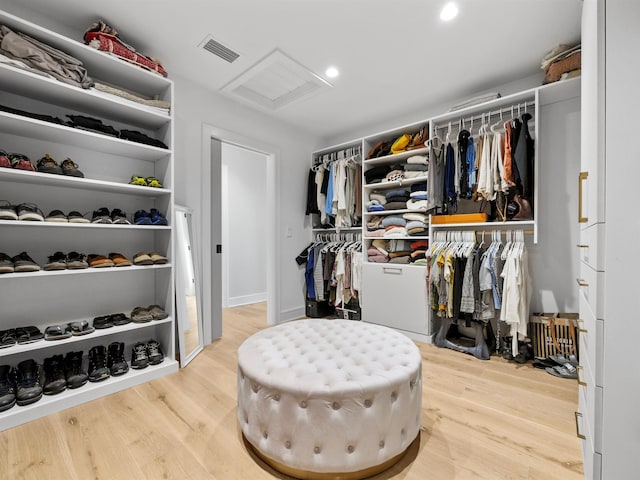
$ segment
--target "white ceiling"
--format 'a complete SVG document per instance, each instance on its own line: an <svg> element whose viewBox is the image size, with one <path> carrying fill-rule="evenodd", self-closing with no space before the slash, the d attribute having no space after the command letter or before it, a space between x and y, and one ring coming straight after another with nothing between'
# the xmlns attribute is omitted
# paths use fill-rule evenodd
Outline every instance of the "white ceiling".
<svg viewBox="0 0 640 480"><path fill-rule="evenodd" d="M328 66L334 65L342 72L338 78L329 80L333 87L275 110L265 110L271 115L322 137L329 137L351 129L426 106L467 98L475 93L540 72L540 61L546 52L559 43L579 42L582 0L456 0L461 12L451 23L440 22L439 12L445 0L113 0L99 2L84 0L3 0L3 7L10 11L29 9L53 23L62 23L80 39L88 25L100 18L118 30L121 38L141 52L159 59L171 76L176 73L223 95L221 88L277 48L321 77ZM230 64L197 47L208 35L240 54L238 60Z"/></svg>

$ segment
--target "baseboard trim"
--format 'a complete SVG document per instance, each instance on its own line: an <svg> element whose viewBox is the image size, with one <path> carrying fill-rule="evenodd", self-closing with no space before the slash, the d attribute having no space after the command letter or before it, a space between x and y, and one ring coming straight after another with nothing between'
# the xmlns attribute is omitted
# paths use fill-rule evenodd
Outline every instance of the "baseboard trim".
<svg viewBox="0 0 640 480"><path fill-rule="evenodd" d="M264 293L260 293L254 294L241 296L229 298L228 305L229 308L234 307L246 305L267 301L267 292L262 292Z"/></svg>
<svg viewBox="0 0 640 480"><path fill-rule="evenodd" d="M282 323L298 319L305 317L305 306L297 307L281 311L279 316L278 323Z"/></svg>

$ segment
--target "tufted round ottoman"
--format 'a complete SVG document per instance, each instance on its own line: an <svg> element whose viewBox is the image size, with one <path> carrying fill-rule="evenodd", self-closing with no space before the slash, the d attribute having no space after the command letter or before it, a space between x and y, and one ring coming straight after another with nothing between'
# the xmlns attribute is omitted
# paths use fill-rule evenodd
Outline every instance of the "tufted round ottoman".
<svg viewBox="0 0 640 480"><path fill-rule="evenodd" d="M403 335L389 328L350 320L307 319L290 322L263 330L249 337L238 349L238 420L245 438L261 458L278 470L298 478L361 478L373 475L387 468L397 461L418 435L421 421L421 355L413 342Z"/></svg>

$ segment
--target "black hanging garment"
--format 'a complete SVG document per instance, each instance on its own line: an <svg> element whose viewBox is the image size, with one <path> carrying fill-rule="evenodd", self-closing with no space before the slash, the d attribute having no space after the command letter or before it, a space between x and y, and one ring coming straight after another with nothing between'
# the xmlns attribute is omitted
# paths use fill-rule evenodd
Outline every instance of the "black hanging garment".
<svg viewBox="0 0 640 480"><path fill-rule="evenodd" d="M444 200L446 211L447 213L451 214L455 212L457 204L457 194L455 188L455 154L452 146L449 142L446 147L445 171L444 180Z"/></svg>
<svg viewBox="0 0 640 480"><path fill-rule="evenodd" d="M464 129L460 131L458 138L458 149L461 167L460 172L460 185L459 183L460 198L467 199L471 199L471 188L468 181L468 172L469 166L467 162L467 151L469 142L470 132Z"/></svg>
<svg viewBox="0 0 640 480"><path fill-rule="evenodd" d="M305 215L316 214L321 214L317 204L317 190L315 182L315 171L310 168L308 176L307 195L306 210Z"/></svg>

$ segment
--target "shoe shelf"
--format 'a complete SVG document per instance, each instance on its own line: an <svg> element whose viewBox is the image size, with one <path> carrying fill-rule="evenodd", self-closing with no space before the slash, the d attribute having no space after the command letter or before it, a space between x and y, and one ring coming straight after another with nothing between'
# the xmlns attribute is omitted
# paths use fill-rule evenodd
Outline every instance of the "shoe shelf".
<svg viewBox="0 0 640 480"><path fill-rule="evenodd" d="M0 226L24 227L31 228L79 228L84 229L91 228L117 230L115 229L136 230L142 230L146 231L155 230L171 230L170 226L141 225L127 224L105 224L83 223L53 222L31 221L0 220Z"/></svg>
<svg viewBox="0 0 640 480"><path fill-rule="evenodd" d="M110 377L100 382L90 382L76 389L68 389L56 395L43 395L41 399L31 405L21 406L16 405L4 412L0 413L0 431L10 428L46 415L96 399L173 373L178 372L178 362L166 356L164 361L157 365L150 365L143 369L138 370L130 368L128 372L122 376Z"/></svg>
<svg viewBox="0 0 640 480"><path fill-rule="evenodd" d="M128 324L120 326L115 326L104 329L95 329L95 331L89 334L74 336L65 339L57 340L48 340L42 339L31 343L23 344L18 344L0 349L0 363L4 363L1 359L4 357L21 353L44 349L59 345L69 345L84 341L107 337L121 334L128 331L139 330L167 323L171 323L174 319L170 318L141 323L132 322ZM39 327L42 332L47 326ZM75 347L70 346L68 350L73 350Z"/></svg>
<svg viewBox="0 0 640 480"><path fill-rule="evenodd" d="M395 163L401 160L417 155L426 155L430 149L426 147L424 148L416 149L376 158L365 160L363 160L363 165L367 166L371 166L385 164L390 164Z"/></svg>
<svg viewBox="0 0 640 480"><path fill-rule="evenodd" d="M96 274L104 274L116 272L125 273L123 272L142 271L151 271L161 269L169 269L173 267L171 263L164 264L143 266L137 266L135 265L123 267L105 267L99 268L91 267L83 269L71 269L47 271L42 270L33 272L17 272L0 274L0 283L2 280L9 281L10 279L23 278L29 278L53 276L79 275Z"/></svg>
<svg viewBox="0 0 640 480"><path fill-rule="evenodd" d="M0 23L4 24L14 30L18 30L43 42L67 53L82 61L92 77L120 86L125 86L134 91L150 96L160 95L170 88L171 81L159 74L148 71L101 51L97 50L71 38L67 37L4 11L0 10Z"/></svg>
<svg viewBox="0 0 640 480"><path fill-rule="evenodd" d="M428 176L423 176L412 178L393 181L387 182L378 182L380 183L367 184L363 186L364 190L390 189L396 187L401 187L412 184L425 182L428 180Z"/></svg>
<svg viewBox="0 0 640 480"><path fill-rule="evenodd" d="M363 212L363 216L374 216L378 215L379 216L394 215L408 213L414 213L425 214L427 210L415 210L404 209L400 210L388 210L373 212Z"/></svg>
<svg viewBox="0 0 640 480"><path fill-rule="evenodd" d="M7 112L0 111L0 131L6 134L10 134L65 144L72 144L78 147L99 151L115 155L119 155L147 161L157 161L165 158L172 153L171 150L122 139L115 137L72 127L44 121ZM0 76L4 72L0 71Z"/></svg>
<svg viewBox="0 0 640 480"><path fill-rule="evenodd" d="M170 116L145 109L144 107L131 106L131 102L116 97L109 98L96 94L90 89L84 89L4 64L0 64L0 90L1 90L64 107L73 110L96 116L102 119L108 119L147 129L155 130L168 124L171 120Z"/></svg>

